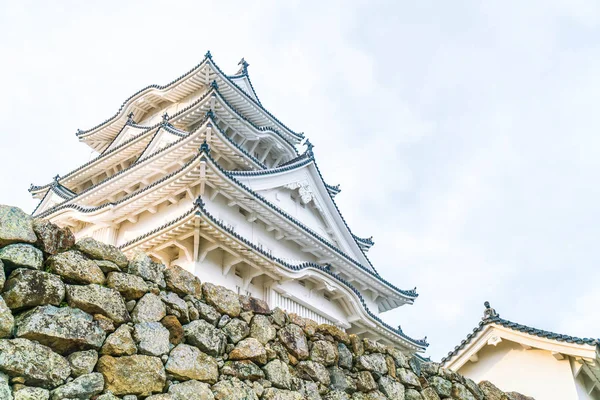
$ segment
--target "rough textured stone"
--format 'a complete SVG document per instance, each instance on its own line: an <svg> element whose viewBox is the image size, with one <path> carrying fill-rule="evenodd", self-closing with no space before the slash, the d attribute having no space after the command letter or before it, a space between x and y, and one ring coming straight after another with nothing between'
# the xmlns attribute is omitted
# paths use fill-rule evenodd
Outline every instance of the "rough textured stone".
<svg viewBox="0 0 600 400"><path fill-rule="evenodd" d="M144 322L135 325L134 328L133 337L137 344L138 350L140 354L155 356L160 356L168 353L170 349L169 342L169 332L160 322Z"/></svg>
<svg viewBox="0 0 600 400"><path fill-rule="evenodd" d="M102 392L104 388L104 379L101 373L92 373L83 375L64 385L56 389L51 392L51 400L74 399L87 399Z"/></svg>
<svg viewBox="0 0 600 400"><path fill-rule="evenodd" d="M398 368L396 372L397 372L397 376L401 383L408 386L412 387L416 387L420 388L421 386L419 379L413 371L403 368Z"/></svg>
<svg viewBox="0 0 600 400"><path fill-rule="evenodd" d="M215 398L208 384L194 380L191 380L176 384L170 386L168 392L172 395L175 400L211 400Z"/></svg>
<svg viewBox="0 0 600 400"><path fill-rule="evenodd" d="M221 286L214 285L205 282L202 287L203 295L208 304L212 305L220 313L229 315L231 317L238 317L241 311L241 306L239 300L239 296L234 292Z"/></svg>
<svg viewBox="0 0 600 400"><path fill-rule="evenodd" d="M24 387L13 393L14 400L48 400L50 396L50 392L46 389L35 387Z"/></svg>
<svg viewBox="0 0 600 400"><path fill-rule="evenodd" d="M351 394L357 390L356 384L352 378L348 376L346 371L336 366L329 368L329 371L332 389L343 392Z"/></svg>
<svg viewBox="0 0 600 400"><path fill-rule="evenodd" d="M387 376L383 376L379 379L378 383L380 391L386 395L388 399L393 400L405 400L405 387L400 383Z"/></svg>
<svg viewBox="0 0 600 400"><path fill-rule="evenodd" d="M204 352L212 356L218 356L224 354L227 341L225 334L206 321L202 320L197 320L183 326L186 342L197 347Z"/></svg>
<svg viewBox="0 0 600 400"><path fill-rule="evenodd" d="M342 368L350 369L352 368L353 360L353 356L347 346L342 343L338 343L337 347L338 349L338 366Z"/></svg>
<svg viewBox="0 0 600 400"><path fill-rule="evenodd" d="M388 370L386 361L385 356L379 353L372 354L368 354L360 356L357 360L356 366L360 370L364 370L368 371L373 372L379 375L383 375L387 374Z"/></svg>
<svg viewBox="0 0 600 400"><path fill-rule="evenodd" d="M167 288L172 291L182 296L189 295L198 297L202 297L202 285L200 279L195 276L195 275L176 265L173 265L164 271L164 276Z"/></svg>
<svg viewBox="0 0 600 400"><path fill-rule="evenodd" d="M14 325L14 318L9 308L2 297L0 297L0 338L7 338L11 336L13 331Z"/></svg>
<svg viewBox="0 0 600 400"><path fill-rule="evenodd" d="M92 260L102 271L103 273L108 274L112 272L121 272L121 269L114 263L110 261L102 260Z"/></svg>
<svg viewBox="0 0 600 400"><path fill-rule="evenodd" d="M310 358L311 360L322 364L326 366L331 366L337 363L338 359L338 352L337 347L334 343L322 340L314 342L310 352Z"/></svg>
<svg viewBox="0 0 600 400"><path fill-rule="evenodd" d="M229 359L234 360L250 360L256 362L260 364L264 364L267 362L267 358L266 351L263 345L257 340L253 338L248 338L239 342L235 347L229 354Z"/></svg>
<svg viewBox="0 0 600 400"><path fill-rule="evenodd" d="M303 400L304 396L301 393L293 391L285 390L274 388L267 388L264 393L262 397L263 400Z"/></svg>
<svg viewBox="0 0 600 400"><path fill-rule="evenodd" d="M61 304L65 296L65 286L59 277L55 275L41 271L25 269L16 269L10 276L4 286L3 296L9 308L15 310L49 304L57 306Z"/></svg>
<svg viewBox="0 0 600 400"><path fill-rule="evenodd" d="M75 250L71 250L49 257L47 262L49 271L61 276L65 282L77 284L104 284L105 280L104 272L91 260L87 258L81 253Z"/></svg>
<svg viewBox="0 0 600 400"><path fill-rule="evenodd" d="M159 287L164 288L166 285L163 273L165 268L164 265L154 262L145 254L141 252L136 252L128 263L128 273L139 276L146 280L157 284Z"/></svg>
<svg viewBox="0 0 600 400"><path fill-rule="evenodd" d="M137 300L146 294L149 290L149 288L145 281L139 276L118 272L112 272L107 275L106 283L107 287L111 288L117 291L127 300Z"/></svg>
<svg viewBox="0 0 600 400"><path fill-rule="evenodd" d="M240 319L232 319L229 323L222 328L222 330L226 335L230 342L234 344L238 343L241 340L247 337L250 333L250 329L247 323Z"/></svg>
<svg viewBox="0 0 600 400"><path fill-rule="evenodd" d="M116 331L107 337L101 349L100 353L104 355L119 356L134 355L137 351L137 347L132 337L133 328L127 325L121 325Z"/></svg>
<svg viewBox="0 0 600 400"><path fill-rule="evenodd" d="M375 390L379 387L378 386L375 380L372 375L369 371L362 371L358 372L356 381L357 385L357 389L363 392L367 392Z"/></svg>
<svg viewBox="0 0 600 400"><path fill-rule="evenodd" d="M224 380L219 382L212 387L213 392L216 400L258 400L258 397L251 387L242 382L238 378L233 378L230 380Z"/></svg>
<svg viewBox="0 0 600 400"><path fill-rule="evenodd" d="M4 269L4 265L2 261L0 259L0 292L1 292L5 284L6 278L5 270Z"/></svg>
<svg viewBox="0 0 600 400"><path fill-rule="evenodd" d="M161 290L160 295L161 300L165 303L166 307L167 314L176 316L182 323L186 323L190 322L188 310L188 307L185 301L175 293L162 291Z"/></svg>
<svg viewBox="0 0 600 400"><path fill-rule="evenodd" d="M37 238L33 229L33 218L18 208L4 205L0 205L0 247L20 242L25 243L35 243Z"/></svg>
<svg viewBox="0 0 600 400"><path fill-rule="evenodd" d="M177 379L184 380L197 380L202 382L215 383L218 378L218 366L216 360L192 346L181 344L172 349L165 367L168 373L172 375Z"/></svg>
<svg viewBox="0 0 600 400"><path fill-rule="evenodd" d="M176 345L183 342L184 336L184 331L182 325L176 317L172 315L168 315L161 320L161 324L169 331L169 342L174 345Z"/></svg>
<svg viewBox="0 0 600 400"><path fill-rule="evenodd" d="M54 388L64 383L71 373L71 369L67 360L63 357L55 353L48 347L31 341L26 339L16 339L8 340L0 340L0 370L12 377L20 377L24 378L23 384L39 386L46 388Z"/></svg>
<svg viewBox="0 0 600 400"><path fill-rule="evenodd" d="M270 381L275 387L282 389L291 389L292 381L292 377L289 370L288 366L280 360L276 359L267 364L263 369L266 375L266 379Z"/></svg>
<svg viewBox="0 0 600 400"><path fill-rule="evenodd" d="M247 360L240 361L227 361L221 370L221 375L228 375L233 376L242 380L250 380L252 381L264 378L264 372L256 364L251 361Z"/></svg>
<svg viewBox="0 0 600 400"><path fill-rule="evenodd" d="M4 374L5 373L0 372L0 399L3 400L12 400L11 387L10 389L9 383L9 379L8 375Z"/></svg>
<svg viewBox="0 0 600 400"><path fill-rule="evenodd" d="M128 313L123 299L116 290L94 284L81 286L66 285L67 303L72 307L79 308L91 314L101 314L109 318L118 324L129 321L130 317Z"/></svg>
<svg viewBox="0 0 600 400"><path fill-rule="evenodd" d="M484 395L486 400L510 400L508 396L489 381L480 381L479 386Z"/></svg>
<svg viewBox="0 0 600 400"><path fill-rule="evenodd" d="M339 328L332 325L326 324L322 324L317 326L317 332L328 335L332 336L335 340L341 342L345 344L350 344L349 335L343 331Z"/></svg>
<svg viewBox="0 0 600 400"><path fill-rule="evenodd" d="M450 397L452 392L452 383L449 381L437 376L435 376L430 379L430 385L436 392L442 398L446 397Z"/></svg>
<svg viewBox="0 0 600 400"><path fill-rule="evenodd" d="M71 367L72 376L76 377L87 374L90 374L93 370L98 360L98 352L94 350L90 350L86 351L82 351L73 353L68 356L67 359Z"/></svg>
<svg viewBox="0 0 600 400"><path fill-rule="evenodd" d="M256 314L252 319L250 326L250 336L258 340L265 345L276 337L277 332L275 328L271 323L268 318L264 315Z"/></svg>
<svg viewBox="0 0 600 400"><path fill-rule="evenodd" d="M329 373L326 368L322 365L318 363L311 361L302 361L297 364L296 370L298 377L320 383L326 385L330 385L330 377Z"/></svg>
<svg viewBox="0 0 600 400"><path fill-rule="evenodd" d="M19 243L9 245L0 249L0 260L3 262L5 270L8 272L18 268L24 268L38 270L42 268L43 262L43 253L32 245Z"/></svg>
<svg viewBox="0 0 600 400"><path fill-rule="evenodd" d="M482 391L474 381L470 379L465 377L464 382L464 384L471 393L475 398L477 400L484 400L485 395Z"/></svg>
<svg viewBox="0 0 600 400"><path fill-rule="evenodd" d="M405 400L421 400L423 399L421 395L417 390L413 389L407 389L405 392Z"/></svg>
<svg viewBox="0 0 600 400"><path fill-rule="evenodd" d="M166 307L159 297L151 293L147 293L138 301L132 313L132 318L135 323L148 322L157 322L166 316Z"/></svg>
<svg viewBox="0 0 600 400"><path fill-rule="evenodd" d="M286 348L291 353L297 358L301 360L307 359L309 355L308 343L303 330L298 325L290 324L279 330L278 337L281 342Z"/></svg>
<svg viewBox="0 0 600 400"><path fill-rule="evenodd" d="M220 318L221 318L221 314L213 307L207 304L200 302L193 298L192 302L199 313L199 317L208 322L214 325L216 325Z"/></svg>
<svg viewBox="0 0 600 400"><path fill-rule="evenodd" d="M99 360L97 366L97 371L104 375L105 389L118 396L129 394L147 396L153 393L158 393L162 392L166 381L166 376L163 364L159 358L142 355L134 355L115 358L104 354Z"/></svg>
<svg viewBox="0 0 600 400"><path fill-rule="evenodd" d="M65 354L75 351L100 348L107 334L93 320L92 316L78 309L68 307L60 308L50 305L37 307L18 316L15 321L15 336L36 341L51 348L58 353Z"/></svg>
<svg viewBox="0 0 600 400"><path fill-rule="evenodd" d="M36 246L42 250L45 254L53 255L70 249L75 243L75 237L69 228L61 228L54 224L46 220L33 219L33 229L37 237Z"/></svg>
<svg viewBox="0 0 600 400"><path fill-rule="evenodd" d="M475 396L463 385L459 383L455 382L452 385L451 394L452 398L458 400L475 400Z"/></svg>
<svg viewBox="0 0 600 400"><path fill-rule="evenodd" d="M254 297L243 295L239 297L240 304L243 311L250 311L256 314L270 315L272 312L270 308L267 303L263 300L258 299Z"/></svg>
<svg viewBox="0 0 600 400"><path fill-rule="evenodd" d="M79 240L74 246L80 251L92 259L109 261L115 263L118 267L123 268L128 266L128 261L125 255L117 248L115 246L103 243L89 237Z"/></svg>
<svg viewBox="0 0 600 400"><path fill-rule="evenodd" d="M421 395L423 399L424 400L440 400L440 398L436 391L431 387L427 387L421 391ZM502 400L507 400L505 399L504 399Z"/></svg>
<svg viewBox="0 0 600 400"><path fill-rule="evenodd" d="M94 321L97 321L101 329L102 329L107 333L111 333L115 331L114 321L113 321L109 318L101 314L95 314L93 315Z"/></svg>

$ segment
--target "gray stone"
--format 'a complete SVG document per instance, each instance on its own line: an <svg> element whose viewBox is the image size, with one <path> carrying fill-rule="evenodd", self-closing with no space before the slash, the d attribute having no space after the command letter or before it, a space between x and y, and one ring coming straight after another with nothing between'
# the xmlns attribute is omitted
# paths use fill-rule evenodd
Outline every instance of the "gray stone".
<svg viewBox="0 0 600 400"><path fill-rule="evenodd" d="M421 385L418 377L410 370L403 368L398 368L396 371L398 379L400 380L400 382L408 386L413 387L421 388Z"/></svg>
<svg viewBox="0 0 600 400"><path fill-rule="evenodd" d="M357 382L357 389L363 392L369 392L377 389L378 386L372 375L369 371L361 371L357 373L356 384Z"/></svg>
<svg viewBox="0 0 600 400"><path fill-rule="evenodd" d="M174 398L172 395L168 394L158 394L147 397L145 400L174 400Z"/></svg>
<svg viewBox="0 0 600 400"><path fill-rule="evenodd" d="M102 271L103 273L108 274L112 272L121 272L121 269L114 263L110 261L102 260L92 260Z"/></svg>
<svg viewBox="0 0 600 400"><path fill-rule="evenodd" d="M380 391L386 395L388 399L393 400L405 400L405 390L404 386L400 383L394 380L388 376L382 376L378 382Z"/></svg>
<svg viewBox="0 0 600 400"><path fill-rule="evenodd" d="M67 360L63 357L55 353L48 347L31 341L26 339L15 339L9 340L5 339L0 341L0 370L12 377L22 377L25 384L39 386L46 388L53 388L64 383L71 373L71 369Z"/></svg>
<svg viewBox="0 0 600 400"><path fill-rule="evenodd" d="M323 400L350 400L350 398L348 394L343 391L339 390L332 390L332 391L324 395Z"/></svg>
<svg viewBox="0 0 600 400"><path fill-rule="evenodd" d="M250 360L258 363L264 365L267 361L267 356L265 347L257 340L253 338L249 338L239 341L234 349L229 353L229 360Z"/></svg>
<svg viewBox="0 0 600 400"><path fill-rule="evenodd" d="M483 392L474 381L470 379L465 377L464 382L464 384L477 400L484 400L485 396Z"/></svg>
<svg viewBox="0 0 600 400"><path fill-rule="evenodd" d="M163 264L160 264L153 261L147 255L142 252L136 252L128 263L128 272L141 277L146 280L157 284L159 287L164 288L166 284L163 273L165 268Z"/></svg>
<svg viewBox="0 0 600 400"><path fill-rule="evenodd" d="M66 285L67 297L67 301L70 306L79 308L91 314L101 314L109 318L118 324L130 321L130 317L125 306L123 299L117 291L109 288L94 284L81 286Z"/></svg>
<svg viewBox="0 0 600 400"><path fill-rule="evenodd" d="M172 385L169 388L168 393L172 395L175 400L211 400L215 398L208 384L194 380L191 380L180 383Z"/></svg>
<svg viewBox="0 0 600 400"><path fill-rule="evenodd" d="M423 400L422 396L421 395L417 390L413 389L407 389L405 392L405 400Z"/></svg>
<svg viewBox="0 0 600 400"><path fill-rule="evenodd" d="M1 292L3 288L5 283L6 277L4 269L4 265L2 261L0 259L0 292Z"/></svg>
<svg viewBox="0 0 600 400"><path fill-rule="evenodd" d="M126 257L119 249L114 246L100 242L94 239L88 237L80 240L74 246L80 251L89 257L96 260L103 260L112 262L122 269L128 266L128 261Z"/></svg>
<svg viewBox="0 0 600 400"><path fill-rule="evenodd" d="M87 399L102 392L104 388L104 379L102 374L98 373L91 373L89 374L83 375L64 385L56 389L51 392L51 400L74 399Z"/></svg>
<svg viewBox="0 0 600 400"><path fill-rule="evenodd" d="M285 390L274 388L267 388L264 393L262 397L263 400L304 400L305 398L301 393L294 391Z"/></svg>
<svg viewBox="0 0 600 400"><path fill-rule="evenodd" d="M222 328L222 330L226 335L231 343L236 344L241 340L247 337L250 333L250 329L248 325L245 321L238 319L232 319L229 323Z"/></svg>
<svg viewBox="0 0 600 400"><path fill-rule="evenodd" d="M275 328L271 323L268 318L264 315L256 314L252 319L250 326L250 336L258 340L265 345L276 337L277 332Z"/></svg>
<svg viewBox="0 0 600 400"><path fill-rule="evenodd" d="M144 323L139 323L134 326L133 338L138 343L137 347L140 354L155 356L160 356L168 353L170 349L169 342L169 331L159 322L142 322Z"/></svg>
<svg viewBox="0 0 600 400"><path fill-rule="evenodd" d="M202 295L202 285L200 279L195 276L195 275L176 265L173 265L164 271L164 276L167 288L172 291L182 296L189 295L200 298Z"/></svg>
<svg viewBox="0 0 600 400"><path fill-rule="evenodd" d="M356 391L357 387L354 381L351 377L346 374L346 371L336 366L329 369L331 383L331 387L335 390L345 392L350 394Z"/></svg>
<svg viewBox="0 0 600 400"><path fill-rule="evenodd" d="M218 356L224 353L227 340L225 334L206 321L202 320L196 320L198 321L193 321L183 327L186 340L188 343L197 347L204 352L212 356Z"/></svg>
<svg viewBox="0 0 600 400"><path fill-rule="evenodd" d="M215 326L220 319L222 315L213 307L209 305L199 301L196 299L192 298L191 301L194 306L197 310L199 314L199 317Z"/></svg>
<svg viewBox="0 0 600 400"><path fill-rule="evenodd" d="M75 244L75 237L69 228L61 228L54 224L46 220L34 219L33 222L33 229L37 237L36 246L42 250L45 254L53 255L70 249Z"/></svg>
<svg viewBox="0 0 600 400"><path fill-rule="evenodd" d="M319 340L314 342L310 351L310 358L311 360L322 364L326 366L331 366L337 364L338 358L338 352L337 347L334 343L327 341L323 340Z"/></svg>
<svg viewBox="0 0 600 400"><path fill-rule="evenodd" d="M107 275L106 285L111 288L117 291L127 300L136 300L140 298L149 291L148 285L141 277L126 273L116 272L112 272Z"/></svg>
<svg viewBox="0 0 600 400"><path fill-rule="evenodd" d="M190 322L189 316L188 309L186 302L174 292L169 292L161 291L160 296L161 300L165 303L166 307L167 314L176 316L183 324Z"/></svg>
<svg viewBox="0 0 600 400"><path fill-rule="evenodd" d="M509 400L508 396L494 385L490 382L484 380L479 383L479 387L483 394L486 400Z"/></svg>
<svg viewBox="0 0 600 400"><path fill-rule="evenodd" d="M384 355L379 353L375 353L373 354L368 354L358 357L356 365L358 370L364 370L368 371L373 372L379 375L383 375L387 374L388 370L386 361Z"/></svg>
<svg viewBox="0 0 600 400"><path fill-rule="evenodd" d="M202 290L204 298L208 304L212 305L216 310L222 314L226 314L232 317L236 317L240 315L241 307L238 295L234 292L221 286L214 285L206 282L202 285Z"/></svg>
<svg viewBox="0 0 600 400"><path fill-rule="evenodd" d="M98 360L98 352L94 350L87 350L73 353L68 356L67 359L71 367L71 375L75 377L82 376L80 375L90 374L93 370Z"/></svg>
<svg viewBox="0 0 600 400"><path fill-rule="evenodd" d="M311 361L300 361L296 367L296 370L298 377L320 383L327 386L330 384L330 375L326 368L322 365L318 363Z"/></svg>
<svg viewBox="0 0 600 400"><path fill-rule="evenodd" d="M398 349L392 347L388 347L387 349L386 347L386 353L391 356L394 360L396 367L402 368L406 368L406 369L410 368L408 361L408 357Z"/></svg>
<svg viewBox="0 0 600 400"><path fill-rule="evenodd" d="M121 325L116 331L109 335L106 339L101 349L100 353L104 355L119 356L134 355L137 351L137 347L132 337L133 328L127 325Z"/></svg>
<svg viewBox="0 0 600 400"><path fill-rule="evenodd" d="M65 296L65 286L59 277L46 272L26 269L16 269L10 276L4 287L3 296L9 308L15 310L49 304L57 306L61 304Z"/></svg>
<svg viewBox="0 0 600 400"><path fill-rule="evenodd" d="M34 387L24 387L13 393L14 400L49 400L50 392L46 389Z"/></svg>
<svg viewBox="0 0 600 400"><path fill-rule="evenodd" d="M180 344L173 349L170 354L167 362L165 366L166 370L177 379L182 380L197 380L202 382L213 383L217 381L219 372L217 362L215 359L202 352L195 347L184 344Z"/></svg>
<svg viewBox="0 0 600 400"><path fill-rule="evenodd" d="M440 397L432 387L426 387L420 393L423 400L440 400ZM488 400L497 400L492 398ZM503 400L509 400L507 399L500 399Z"/></svg>
<svg viewBox="0 0 600 400"><path fill-rule="evenodd" d="M337 345L338 351L338 366L342 368L349 369L353 368L352 367L353 361L353 356L349 349L348 350L347 346L342 343L338 343Z"/></svg>
<svg viewBox="0 0 600 400"><path fill-rule="evenodd" d="M27 243L35 243L37 238L33 229L33 221L32 217L16 207L12 207L4 205L0 205L0 247L20 242Z"/></svg>
<svg viewBox="0 0 600 400"><path fill-rule="evenodd" d="M5 373L0 372L0 400L12 400L13 398L12 394L11 393L11 389L9 383L9 379L8 375L4 374Z"/></svg>
<svg viewBox="0 0 600 400"><path fill-rule="evenodd" d="M452 393L452 383L449 381L437 376L432 376L429 381L430 385L436 392L442 398L446 397L450 397Z"/></svg>
<svg viewBox="0 0 600 400"><path fill-rule="evenodd" d="M14 325L14 318L9 308L6 304L3 298L0 295L0 338L7 338L11 336L13 331Z"/></svg>
<svg viewBox="0 0 600 400"><path fill-rule="evenodd" d="M224 365L221 370L221 375L227 375L236 377L243 381L248 380L253 381L264 378L264 373L256 364L251 361L247 360L242 360L240 361L227 361Z"/></svg>
<svg viewBox="0 0 600 400"><path fill-rule="evenodd" d="M105 280L104 272L91 260L78 251L71 250L49 257L47 262L49 271L61 276L65 282L76 284L104 284Z"/></svg>
<svg viewBox="0 0 600 400"><path fill-rule="evenodd" d="M15 321L16 328L14 336L36 341L51 348L58 353L63 354L81 350L94 349L99 349L104 341L106 334L94 320L92 316L80 310L67 307L60 308L50 305L37 307L18 316Z"/></svg>
<svg viewBox="0 0 600 400"><path fill-rule="evenodd" d="M99 360L97 366L97 371L104 375L105 385L104 389L118 396L126 395L134 395L147 396L153 393L161 393L166 383L166 376L163 364L160 358L142 355L125 356L116 358L108 355L103 355Z"/></svg>
<svg viewBox="0 0 600 400"><path fill-rule="evenodd" d="M291 353L300 360L306 360L309 356L308 342L303 330L298 326L294 324L290 324L279 330L278 337L281 342L286 348Z"/></svg>
<svg viewBox="0 0 600 400"><path fill-rule="evenodd" d="M258 400L258 398L251 386L247 385L236 378L232 378L231 380L226 380L220 381L212 387L213 392L216 400Z"/></svg>
<svg viewBox="0 0 600 400"><path fill-rule="evenodd" d="M151 293L147 293L138 301L132 313L132 318L135 323L148 322L157 322L166 316L166 307L159 297Z"/></svg>
<svg viewBox="0 0 600 400"><path fill-rule="evenodd" d="M268 304L263 300L258 299L254 297L243 295L239 297L240 304L243 311L250 311L256 314L270 315L272 312Z"/></svg>
<svg viewBox="0 0 600 400"><path fill-rule="evenodd" d="M266 375L266 379L270 381L275 387L282 389L291 389L292 381L292 377L290 373L288 365L280 360L276 359L267 364L263 369Z"/></svg>
<svg viewBox="0 0 600 400"><path fill-rule="evenodd" d="M476 400L474 395L463 385L459 383L455 382L452 385L452 391L451 396L453 399L460 400Z"/></svg>
<svg viewBox="0 0 600 400"><path fill-rule="evenodd" d="M0 260L3 262L5 270L8 272L18 268L24 268L38 270L42 268L43 262L43 253L38 249L31 245L27 244L18 243L9 245L0 249Z"/></svg>

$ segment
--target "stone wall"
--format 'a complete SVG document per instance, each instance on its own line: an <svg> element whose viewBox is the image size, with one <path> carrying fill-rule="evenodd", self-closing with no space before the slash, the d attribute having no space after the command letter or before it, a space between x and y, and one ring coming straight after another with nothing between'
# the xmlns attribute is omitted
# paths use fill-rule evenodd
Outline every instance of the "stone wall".
<svg viewBox="0 0 600 400"><path fill-rule="evenodd" d="M336 399L371 400L386 399L429 400L440 399L483 400L519 399L518 395L504 394L487 381L477 384L433 363L407 357L398 350L346 333L331 325L321 325L278 309L271 310L263 300L238 295L230 290L211 284L176 266L167 269L140 252L128 260L117 248L87 238L75 243L72 233L46 221L34 220L17 208L0 205L0 399L114 399L193 400L198 399L267 400Z"/></svg>

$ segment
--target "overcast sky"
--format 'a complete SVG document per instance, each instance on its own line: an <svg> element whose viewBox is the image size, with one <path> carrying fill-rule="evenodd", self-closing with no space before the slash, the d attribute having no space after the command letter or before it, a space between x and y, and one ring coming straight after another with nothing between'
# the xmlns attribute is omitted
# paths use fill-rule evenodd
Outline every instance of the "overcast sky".
<svg viewBox="0 0 600 400"><path fill-rule="evenodd" d="M44 184L90 159L90 149L75 138L76 129L88 129L113 115L126 97L148 84L169 82L200 62L209 48L220 68L234 74L241 56L247 59L252 80L263 105L292 129L304 132L313 142L318 163L328 184L341 184L342 192L336 199L348 223L359 236L373 236L376 243L368 254L381 275L403 289L417 286L420 296L414 304L386 313L384 319L417 339L427 335L431 344L428 354L438 361L477 325L486 299L507 319L557 332L599 338L600 220L600 136L598 132L600 95L600 3L592 0L494 1L357 1L172 2L74 1L34 2L1 0L0 5L0 37L2 93L0 97L0 202L17 205L30 212L36 204L27 192L30 183Z"/></svg>

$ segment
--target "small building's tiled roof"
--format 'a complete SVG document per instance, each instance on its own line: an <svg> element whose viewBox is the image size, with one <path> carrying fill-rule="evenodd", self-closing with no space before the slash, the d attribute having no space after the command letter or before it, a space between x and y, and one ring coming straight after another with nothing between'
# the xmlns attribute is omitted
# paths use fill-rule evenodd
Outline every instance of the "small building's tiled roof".
<svg viewBox="0 0 600 400"><path fill-rule="evenodd" d="M499 325L512 330L543 338L562 342L594 346L600 344L600 340L593 338L581 338L564 334L560 334L524 325L504 319L490 307L488 302L486 302L486 312L483 319L480 321L478 326L458 345L443 358L440 362L443 364L452 358L476 337L478 333L482 331L487 325L494 324Z"/></svg>

